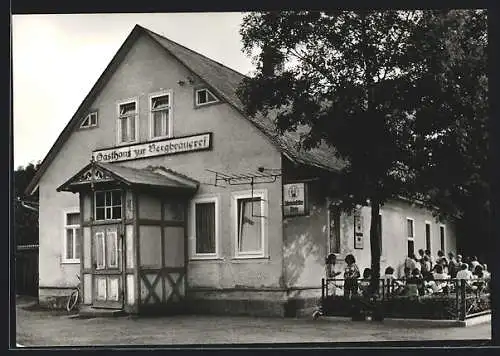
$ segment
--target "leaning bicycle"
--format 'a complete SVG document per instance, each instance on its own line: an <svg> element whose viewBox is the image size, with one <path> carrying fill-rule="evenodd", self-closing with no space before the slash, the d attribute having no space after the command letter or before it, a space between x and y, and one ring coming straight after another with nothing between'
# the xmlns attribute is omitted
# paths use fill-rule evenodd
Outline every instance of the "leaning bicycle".
<svg viewBox="0 0 500 356"><path fill-rule="evenodd" d="M79 281L77 286L73 289L69 297L68 298L66 305L66 310L69 312L73 311L80 301L80 285L81 281L79 275L76 275L76 276L78 280Z"/></svg>

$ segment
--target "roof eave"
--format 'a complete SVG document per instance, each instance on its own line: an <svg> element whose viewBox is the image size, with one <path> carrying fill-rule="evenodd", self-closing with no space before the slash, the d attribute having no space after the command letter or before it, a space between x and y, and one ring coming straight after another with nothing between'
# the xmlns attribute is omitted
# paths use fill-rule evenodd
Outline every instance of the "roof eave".
<svg viewBox="0 0 500 356"><path fill-rule="evenodd" d="M136 25L129 34L123 43L117 51L108 65L101 74L72 117L58 137L43 160L34 176L24 191L26 195L32 195L38 187L40 180L62 145L64 144L78 122L80 117L87 108L98 93L98 92L107 82L111 75L117 67L122 58L128 51L135 40L145 30L140 26Z"/></svg>

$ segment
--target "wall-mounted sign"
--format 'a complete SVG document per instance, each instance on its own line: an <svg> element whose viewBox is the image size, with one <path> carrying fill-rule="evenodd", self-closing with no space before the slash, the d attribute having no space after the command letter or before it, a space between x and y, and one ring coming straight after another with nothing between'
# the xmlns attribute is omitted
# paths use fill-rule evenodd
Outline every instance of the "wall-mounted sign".
<svg viewBox="0 0 500 356"><path fill-rule="evenodd" d="M354 214L354 248L357 249L363 249L364 237L363 238L364 227L363 229L364 224L363 217L360 210L356 210Z"/></svg>
<svg viewBox="0 0 500 356"><path fill-rule="evenodd" d="M305 183L294 183L290 184L283 184L283 189L284 207L283 205L284 216L290 216L303 215L307 213L306 196L306 187Z"/></svg>
<svg viewBox="0 0 500 356"><path fill-rule="evenodd" d="M157 156L204 150L211 149L212 143L212 133L204 133L192 136L181 137L130 145L107 149L97 150L92 153L93 159L98 162L114 162L131 160Z"/></svg>

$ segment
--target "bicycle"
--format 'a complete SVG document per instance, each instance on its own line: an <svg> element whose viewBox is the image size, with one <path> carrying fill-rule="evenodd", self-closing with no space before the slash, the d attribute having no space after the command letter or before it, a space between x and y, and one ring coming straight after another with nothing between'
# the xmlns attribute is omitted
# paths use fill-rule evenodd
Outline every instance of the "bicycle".
<svg viewBox="0 0 500 356"><path fill-rule="evenodd" d="M69 313L70 312L75 308L80 301L80 286L81 282L80 277L78 274L76 276L78 280L79 281L77 286L73 289L69 297L68 298L66 305L66 309Z"/></svg>

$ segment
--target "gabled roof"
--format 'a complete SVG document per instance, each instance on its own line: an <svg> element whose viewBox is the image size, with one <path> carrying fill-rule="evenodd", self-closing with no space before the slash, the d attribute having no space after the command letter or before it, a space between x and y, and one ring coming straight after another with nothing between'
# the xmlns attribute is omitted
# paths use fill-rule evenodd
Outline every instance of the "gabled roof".
<svg viewBox="0 0 500 356"><path fill-rule="evenodd" d="M294 133L287 133L283 135L278 135L275 125L271 119L260 115L250 117L245 114L244 106L236 94L236 90L245 76L240 73L162 36L140 26L136 25L85 98L72 118L65 127L44 159L34 177L26 189L26 194L30 195L36 188L40 179L67 139L77 126L80 119L105 85L137 39L142 34L146 34L167 52L178 60L203 81L218 95L232 106L260 130L273 144L283 154L293 162L307 165L311 165L333 171L341 170L345 166L344 162L335 158L333 149L329 147L323 147L307 151L298 150L299 135Z"/></svg>
<svg viewBox="0 0 500 356"><path fill-rule="evenodd" d="M169 169L159 166L140 169L123 166L117 164L103 163L92 161L67 181L57 188L57 191L68 191L75 192L80 190L85 187L102 182L117 181L129 186L144 186L154 188L173 188L195 192L199 186L199 182L193 179Z"/></svg>

